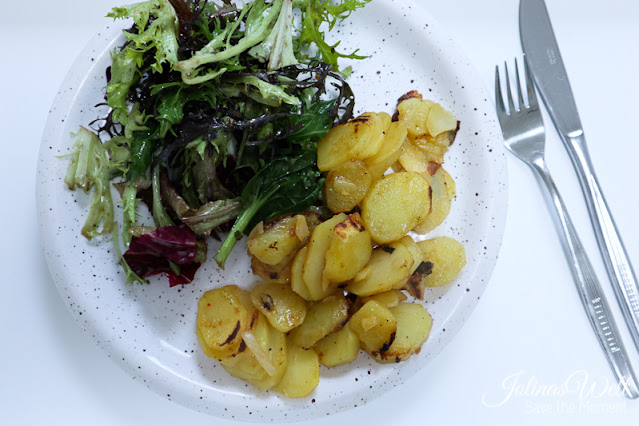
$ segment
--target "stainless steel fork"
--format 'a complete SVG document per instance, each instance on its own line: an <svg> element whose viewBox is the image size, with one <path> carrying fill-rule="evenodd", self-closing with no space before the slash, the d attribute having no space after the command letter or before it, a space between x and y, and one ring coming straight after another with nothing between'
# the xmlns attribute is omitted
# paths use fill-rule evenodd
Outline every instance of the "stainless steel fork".
<svg viewBox="0 0 639 426"><path fill-rule="evenodd" d="M524 60L525 79L528 102L526 107L516 59L515 69L517 92L517 104L513 98L507 65L504 67L508 109L506 109L502 92L499 68L496 66L495 81L495 93L497 113L507 148L520 159L530 166L535 173L550 206L555 212L555 222L562 239L562 245L581 299L591 324L618 381L626 396L632 399L639 397L639 387L608 304L595 273L570 218L561 197L547 168L544 156L545 146L545 130L541 113L526 61Z"/></svg>

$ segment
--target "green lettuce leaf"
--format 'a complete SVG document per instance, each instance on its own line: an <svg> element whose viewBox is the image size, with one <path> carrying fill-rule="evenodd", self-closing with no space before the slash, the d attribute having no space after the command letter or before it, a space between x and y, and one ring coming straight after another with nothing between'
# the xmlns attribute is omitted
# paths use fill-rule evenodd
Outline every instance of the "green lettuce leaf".
<svg viewBox="0 0 639 426"><path fill-rule="evenodd" d="M328 23L328 31L332 30L336 23L348 17L351 12L366 5L371 0L343 0L337 4L333 4L328 0L303 0L297 2L297 6L303 8L304 12L299 39L300 48L307 48L314 44L317 47L319 55L324 62L330 64L333 71L339 71L338 64L338 58L363 59L367 57L357 55L358 49L349 54L341 53L337 51L340 41L332 45L328 44L324 39L325 33L320 30L320 25L325 22Z"/></svg>
<svg viewBox="0 0 639 426"><path fill-rule="evenodd" d="M122 196L123 220L122 238L125 246L130 244L132 235L129 231L131 226L135 225L137 217L136 213L138 200L137 195L137 188L133 182L127 182L123 191Z"/></svg>
<svg viewBox="0 0 639 426"><path fill-rule="evenodd" d="M296 157L279 157L267 164L247 183L242 192L241 197L242 208L231 230L218 250L214 259L222 269L226 260L238 240L242 237L242 233L251 229L259 222L267 219L277 214L295 211L300 211L312 205L320 196L324 180L317 169L316 162L316 152L312 150L306 150Z"/></svg>
<svg viewBox="0 0 639 426"><path fill-rule="evenodd" d="M219 62L230 59L248 50L254 46L264 41L269 34L273 24L279 15L282 5L282 0L274 0L270 4L262 0L256 0L245 5L239 17L233 24L226 27L221 33L189 59L178 62L175 67L181 71L183 81L189 84L198 84L215 78L226 72L226 68L206 71L202 75L201 66ZM243 36L238 40L231 42L232 36L239 28L246 15L245 30Z"/></svg>
<svg viewBox="0 0 639 426"><path fill-rule="evenodd" d="M228 80L229 82L253 87L258 90L262 101L264 101L270 105L279 106L283 102L293 106L297 106L301 103L297 97L287 94L285 90L280 86L273 85L255 76L243 76L237 77Z"/></svg>
<svg viewBox="0 0 639 426"><path fill-rule="evenodd" d="M300 63L295 56L293 45L293 33L292 29L293 13L293 0L283 0L282 7L278 18L271 32L265 41L254 47L247 53L263 62L268 61L267 69L270 71Z"/></svg>
<svg viewBox="0 0 639 426"><path fill-rule="evenodd" d="M89 212L81 231L82 235L90 240L96 236L110 233L113 229L114 223L114 208L110 188L110 165L106 150L95 133L81 127L75 137L73 151L64 182L72 191L79 187L87 193L93 188L93 193L90 205ZM103 225L100 231L100 224Z"/></svg>
<svg viewBox="0 0 639 426"><path fill-rule="evenodd" d="M149 54L153 54L153 59L148 66L152 72L162 72L164 64L168 63L171 67L178 62L178 23L175 11L168 0L152 0L115 8L106 16L116 19L133 18L136 24L137 32L124 31L128 42L123 49L112 54L111 76L107 89L107 103L113 110L113 118L123 124L127 125L128 110L126 102L128 94L133 84L139 80L145 61L145 57Z"/></svg>

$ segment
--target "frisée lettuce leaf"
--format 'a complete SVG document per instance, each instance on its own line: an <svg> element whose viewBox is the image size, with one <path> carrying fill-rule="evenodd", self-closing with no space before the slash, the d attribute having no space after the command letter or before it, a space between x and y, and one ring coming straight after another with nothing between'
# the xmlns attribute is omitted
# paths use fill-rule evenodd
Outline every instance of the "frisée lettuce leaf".
<svg viewBox="0 0 639 426"><path fill-rule="evenodd" d="M68 166L66 175L64 180L70 190L74 190L79 186L86 194L93 188L93 193L87 217L81 231L82 235L90 240L94 237L112 232L114 225L114 208L110 188L110 163L105 149L96 134L81 126L75 137L75 139L70 162ZM99 229L101 223L103 228Z"/></svg>
<svg viewBox="0 0 639 426"><path fill-rule="evenodd" d="M126 46L112 57L111 77L107 90L107 102L114 110L114 115L122 124L126 124L126 118L128 110L126 103L128 93L134 81L142 75L142 67L146 65L154 72L161 73L166 62L172 67L178 60L178 39L177 35L178 27L177 16L173 7L168 0L151 0L145 2L114 8L107 16L116 19L133 18L135 31L125 31L128 40ZM153 60L145 65L145 57L148 53L153 55Z"/></svg>

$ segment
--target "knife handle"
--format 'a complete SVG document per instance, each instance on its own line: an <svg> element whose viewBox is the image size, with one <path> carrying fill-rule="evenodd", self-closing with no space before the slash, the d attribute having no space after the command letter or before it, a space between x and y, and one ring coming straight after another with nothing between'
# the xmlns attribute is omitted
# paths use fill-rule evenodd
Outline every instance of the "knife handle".
<svg viewBox="0 0 639 426"><path fill-rule="evenodd" d="M612 369L621 387L628 398L634 399L639 397L639 388L627 354L622 342L611 311L594 270L585 251L556 186L542 157L534 163L533 168L536 172L547 199L549 206L554 208L556 223L559 233L562 237L562 245L568 261L579 295L592 327Z"/></svg>
<svg viewBox="0 0 639 426"><path fill-rule="evenodd" d="M577 173L585 198L596 239L618 302L636 347L639 351L639 289L636 277L622 241L595 174L587 149L584 134L581 133L572 137L562 137Z"/></svg>

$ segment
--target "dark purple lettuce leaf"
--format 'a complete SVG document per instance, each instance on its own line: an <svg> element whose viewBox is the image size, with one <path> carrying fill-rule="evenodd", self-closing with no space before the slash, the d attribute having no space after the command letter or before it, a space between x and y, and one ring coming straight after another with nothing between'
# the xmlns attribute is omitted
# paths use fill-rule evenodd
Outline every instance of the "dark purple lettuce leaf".
<svg viewBox="0 0 639 426"><path fill-rule="evenodd" d="M201 253L202 245L197 242L195 234L185 225L160 227L151 232L142 235L138 237L133 237L128 249L123 256L130 267L137 275L143 278L162 273L167 275L171 287L181 284L187 284L192 282L193 278L203 259Z"/></svg>

